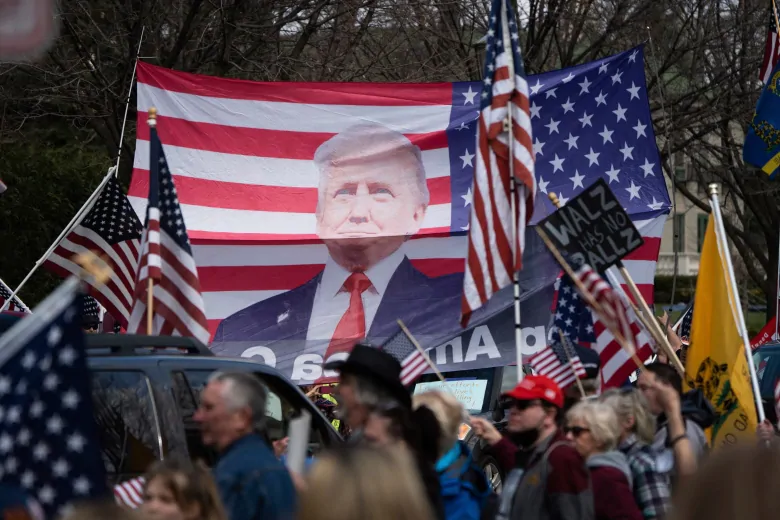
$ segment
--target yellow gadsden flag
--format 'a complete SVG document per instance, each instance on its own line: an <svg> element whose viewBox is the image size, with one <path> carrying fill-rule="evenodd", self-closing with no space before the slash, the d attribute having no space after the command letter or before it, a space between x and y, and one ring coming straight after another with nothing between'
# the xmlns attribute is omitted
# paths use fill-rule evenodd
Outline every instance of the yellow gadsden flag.
<svg viewBox="0 0 780 520"><path fill-rule="evenodd" d="M715 218L710 217L702 250L695 296L695 304L691 330L691 340L686 362L686 379L689 387L701 389L720 416L709 431L710 445L714 447L737 443L740 438L755 439L757 420L755 405L744 347L738 326L737 302L732 284L730 285L726 257L729 253L725 237L720 237L716 229Z"/></svg>

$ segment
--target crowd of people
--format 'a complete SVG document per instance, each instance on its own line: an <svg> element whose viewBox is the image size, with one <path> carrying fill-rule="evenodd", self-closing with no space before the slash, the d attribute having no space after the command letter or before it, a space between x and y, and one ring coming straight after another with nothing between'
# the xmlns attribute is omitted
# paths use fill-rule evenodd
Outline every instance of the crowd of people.
<svg viewBox="0 0 780 520"><path fill-rule="evenodd" d="M99 518L166 520L356 520L360 519L459 520L497 519L526 520L615 520L719 518L766 518L775 510L764 504L774 500L771 491L762 494L778 477L780 454L772 443L757 442L709 455L705 432L713 418L690 404L695 398L683 392L680 376L670 365L660 362L645 365L634 385L572 399L549 377L529 374L513 389L502 396L501 406L506 412L505 430L500 432L492 421L479 417L469 417L458 400L447 392L429 391L412 396L400 381L401 366L393 357L368 345L357 345L348 358L325 367L339 372L338 405L331 418L350 432L346 442L316 455L314 462L301 475L288 470L283 459L284 446L269 441L265 426L267 389L250 373L213 373L204 391L194 419L200 424L203 441L220 452L218 463L210 470L198 462L165 459L151 467L145 477L144 504L134 512L115 505L89 503L72 510L69 520ZM493 490L458 431L468 421L482 447L499 463L505 475L501 491ZM321 392L309 391L313 400L323 399Z"/></svg>

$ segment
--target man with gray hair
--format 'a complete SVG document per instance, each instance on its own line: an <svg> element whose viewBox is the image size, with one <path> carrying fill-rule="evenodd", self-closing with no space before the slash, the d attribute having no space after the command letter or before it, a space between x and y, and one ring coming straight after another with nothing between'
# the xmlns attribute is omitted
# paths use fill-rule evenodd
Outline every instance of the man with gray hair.
<svg viewBox="0 0 780 520"><path fill-rule="evenodd" d="M193 418L201 427L203 443L214 448L221 454L213 474L230 520L291 519L295 512L295 489L290 475L284 466L276 457L265 439L265 422L268 393L264 384L254 374L241 372L229 373L216 372L210 377L207 385L201 394L200 405Z"/></svg>
<svg viewBox="0 0 780 520"><path fill-rule="evenodd" d="M404 250L404 243L422 228L431 199L420 149L401 133L375 123L363 123L343 131L320 145L313 158L319 172L316 231L329 253L323 270L301 286L249 306L222 321L214 337L214 351L219 354L242 355L247 346L230 342L267 341L306 341L306 350L323 356L325 362L344 359L356 342L363 338L378 344L397 331L397 319L402 319L415 336L440 335L447 329L457 330L462 286L461 273L431 278L412 265Z"/></svg>

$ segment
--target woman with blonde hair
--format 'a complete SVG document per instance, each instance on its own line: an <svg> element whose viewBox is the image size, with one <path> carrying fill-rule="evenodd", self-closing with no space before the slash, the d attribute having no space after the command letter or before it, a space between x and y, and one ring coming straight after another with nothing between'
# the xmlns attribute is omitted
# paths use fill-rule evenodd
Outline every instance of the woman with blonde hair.
<svg viewBox="0 0 780 520"><path fill-rule="evenodd" d="M361 445L338 449L327 453L318 458L308 475L306 487L301 496L298 520L430 520L434 514L427 498L413 458L402 443L391 447L376 447Z"/></svg>
<svg viewBox="0 0 780 520"><path fill-rule="evenodd" d="M167 459L153 465L145 476L144 496L141 511L144 517L150 520L227 520L227 516L220 500L216 484L210 471L204 465L172 459Z"/></svg>
<svg viewBox="0 0 780 520"><path fill-rule="evenodd" d="M465 409L453 394L436 391L429 391L413 396L413 406L415 410L425 407L431 411L439 425L439 437L436 442L437 460L434 466L439 479L444 509L445 520L478 520L491 489L486 477L479 467L474 463L471 452L467 446L459 440L459 429L466 418Z"/></svg>
<svg viewBox="0 0 780 520"><path fill-rule="evenodd" d="M617 447L621 432L617 415L611 406L594 400L579 402L566 415L567 424L564 430L577 451L586 461L586 465L590 470L595 513L595 520L642 520L642 515L633 497L632 488L633 480L631 470L626 457Z"/></svg>
<svg viewBox="0 0 780 520"><path fill-rule="evenodd" d="M618 448L627 457L633 479L633 492L635 500L645 519L660 518L665 516L669 509L671 498L667 474L657 470L657 457L652 445L656 429L656 421L650 410L644 397L637 389L630 388L626 389L609 389L601 395L600 401L612 407L617 415L621 430Z"/></svg>

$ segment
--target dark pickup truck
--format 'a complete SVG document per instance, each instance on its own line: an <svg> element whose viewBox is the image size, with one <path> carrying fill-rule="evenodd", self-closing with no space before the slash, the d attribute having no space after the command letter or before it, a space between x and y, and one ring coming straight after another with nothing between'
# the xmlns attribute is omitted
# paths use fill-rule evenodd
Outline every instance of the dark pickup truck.
<svg viewBox="0 0 780 520"><path fill-rule="evenodd" d="M201 459L210 465L215 461L215 454L202 445L198 427L191 419L199 404L199 396L209 377L214 371L234 371L251 372L265 383L269 390L267 414L268 433L271 440L283 438L287 433L290 420L306 409L312 416L310 439L310 455L343 440L329 422L297 386L272 367L246 359L215 357L204 344L189 338L103 334L87 335L88 360L92 372L93 396L103 458L111 483L116 483L143 473L152 461L173 455Z"/></svg>

